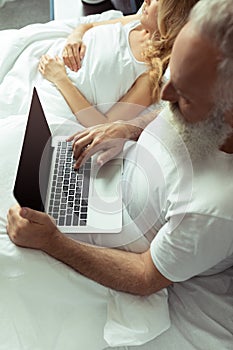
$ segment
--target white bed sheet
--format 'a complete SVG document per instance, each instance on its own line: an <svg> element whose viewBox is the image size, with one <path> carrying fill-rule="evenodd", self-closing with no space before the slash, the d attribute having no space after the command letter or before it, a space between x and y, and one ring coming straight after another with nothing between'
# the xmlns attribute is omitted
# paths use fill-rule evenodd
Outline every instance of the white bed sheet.
<svg viewBox="0 0 233 350"><path fill-rule="evenodd" d="M61 52L67 36L79 22L107 19L122 16L119 11L109 11L100 15L95 15L64 22L55 21L45 24L33 24L19 30L9 30L0 32L1 53L0 62L1 67L0 76L0 156L1 162L0 181L1 195L0 218L0 250L1 270L0 274L1 296L0 309L1 313L0 330L0 349L89 349L102 349L111 344L141 344L153 338L168 328L170 324L167 301L167 294L166 289L148 298L141 298L115 292L94 283L75 273L71 269L40 252L33 251L13 246L6 233L6 219L8 208L15 203L12 191L30 103L33 86L37 87L52 133L56 134L59 128L59 135L69 135L81 128L61 95L53 85L42 78L38 72L38 63L41 55L48 52L53 55ZM154 324L156 320L153 310L154 305L160 315L160 321L155 329ZM140 319L144 312L145 318Z"/></svg>
<svg viewBox="0 0 233 350"><path fill-rule="evenodd" d="M0 8L4 6L6 2L15 1L13 0L0 0Z"/></svg>
<svg viewBox="0 0 233 350"><path fill-rule="evenodd" d="M116 293L81 276L63 264L38 251L16 247L9 239L5 229L7 210L15 201L12 191L30 100L33 85L41 83L40 77L37 71L38 57L49 49L55 51L60 48L69 32L77 24L77 20L64 21L56 21L43 25L39 24L28 26L20 30L9 30L0 32L0 147L0 187L1 191L0 224L0 350L19 350L23 349L44 350L100 350L108 347L105 335L110 306L112 307L119 301L119 307L129 298L128 306L138 308L145 303L144 311L149 309L151 298L129 297L124 298L124 293ZM163 350L209 350L233 350L233 267L218 275L195 278L168 288L171 327L167 330L161 330L162 334L144 345L118 348L118 349ZM55 92L44 105L51 129L55 133L58 126L63 125L64 134L70 133L78 125L69 109ZM147 319L142 316L143 331L148 340L153 338L151 331L153 324L147 327ZM153 310L154 322L162 321L162 309ZM158 297L164 303L164 294ZM112 15L117 16L122 15L117 11ZM46 88L43 84L42 96ZM116 331L113 336L121 333Z"/></svg>

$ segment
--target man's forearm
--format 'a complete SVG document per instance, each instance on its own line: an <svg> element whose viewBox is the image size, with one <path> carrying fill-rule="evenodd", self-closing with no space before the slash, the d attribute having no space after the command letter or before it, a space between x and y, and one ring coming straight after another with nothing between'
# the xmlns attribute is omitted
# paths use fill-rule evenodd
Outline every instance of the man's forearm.
<svg viewBox="0 0 233 350"><path fill-rule="evenodd" d="M53 240L51 245L43 249L45 252L66 264L83 275L105 286L119 291L128 292L134 294L145 295L156 291L155 286L151 286L146 279L145 267L145 263L141 254L127 252L116 249L105 248L93 246L72 240L60 234L57 239ZM157 289L161 288L159 285Z"/></svg>
<svg viewBox="0 0 233 350"><path fill-rule="evenodd" d="M8 221L7 226L7 232L11 240L19 246L27 248L39 249L44 252L66 264L83 275L107 287L120 291L143 295L149 295L171 284L171 282L160 273L154 264L149 249L145 252L139 254L115 249L98 247L79 242L71 239L59 231L54 222L47 214L33 210L29 208L22 208L17 205L9 209L7 217Z"/></svg>
<svg viewBox="0 0 233 350"><path fill-rule="evenodd" d="M137 141L142 132L147 126L148 124L156 118L159 113L158 111L153 111L138 117L129 121L126 121L125 124L129 125L127 134L129 139L136 141Z"/></svg>
<svg viewBox="0 0 233 350"><path fill-rule="evenodd" d="M147 126L147 125L157 117L159 113L159 111L153 111L151 112L150 112L141 116L137 117L136 120L137 126L141 128L143 131Z"/></svg>

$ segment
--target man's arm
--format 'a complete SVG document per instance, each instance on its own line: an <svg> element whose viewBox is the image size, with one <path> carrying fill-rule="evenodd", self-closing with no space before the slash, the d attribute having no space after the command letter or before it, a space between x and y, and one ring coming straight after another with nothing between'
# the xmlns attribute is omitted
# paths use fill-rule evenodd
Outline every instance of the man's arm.
<svg viewBox="0 0 233 350"><path fill-rule="evenodd" d="M158 271L153 263L149 250L144 253L132 253L115 249L98 247L75 241L69 238L61 233L47 214L28 209L22 209L17 206L9 209L7 231L12 241L17 245L29 248L39 249L43 251L71 267L78 272L87 277L107 287L120 291L144 296L158 291L173 283L167 279Z"/></svg>
<svg viewBox="0 0 233 350"><path fill-rule="evenodd" d="M128 121L124 121L120 120L112 123L108 123L88 128L82 132L78 132L71 136L67 141L73 141L73 146L74 156L76 160L75 168L79 168L86 160L98 151L102 151L97 158L97 162L101 165L113 158L121 152L126 141L130 140L137 141L140 135L144 129L150 122L156 118L160 111L158 110L140 116Z"/></svg>

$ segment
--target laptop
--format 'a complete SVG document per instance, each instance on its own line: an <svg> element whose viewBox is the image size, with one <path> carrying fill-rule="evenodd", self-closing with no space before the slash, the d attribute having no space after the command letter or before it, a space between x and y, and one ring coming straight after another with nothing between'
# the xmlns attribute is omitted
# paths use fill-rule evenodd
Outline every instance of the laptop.
<svg viewBox="0 0 233 350"><path fill-rule="evenodd" d="M116 233L121 231L122 225L122 200L121 185L122 161L121 157L111 160L101 167L96 163L96 156L91 157L84 165L77 170L74 170L74 161L72 147L72 143L66 141L67 137L61 136L52 136L50 129L46 120L45 115L36 88L34 88L19 163L13 191L15 198L22 207L29 207L36 210L46 212L54 218L59 229L66 234L72 234L72 238L78 233Z"/></svg>

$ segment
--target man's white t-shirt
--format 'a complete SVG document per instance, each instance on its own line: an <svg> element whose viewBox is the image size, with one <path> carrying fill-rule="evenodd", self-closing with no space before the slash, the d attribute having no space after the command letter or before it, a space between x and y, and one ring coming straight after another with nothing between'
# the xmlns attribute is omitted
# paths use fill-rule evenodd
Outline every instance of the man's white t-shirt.
<svg viewBox="0 0 233 350"><path fill-rule="evenodd" d="M139 139L129 152L125 163L124 180L124 199L129 215L143 234L153 237L150 249L153 261L158 270L167 278L174 282L182 281L199 274L211 274L219 272L227 268L233 264L233 177L233 155L224 153L219 151L193 165L182 141L175 131L163 117L163 113L168 112L166 110L148 126Z"/></svg>

